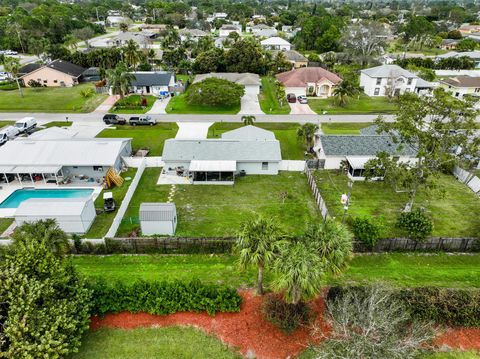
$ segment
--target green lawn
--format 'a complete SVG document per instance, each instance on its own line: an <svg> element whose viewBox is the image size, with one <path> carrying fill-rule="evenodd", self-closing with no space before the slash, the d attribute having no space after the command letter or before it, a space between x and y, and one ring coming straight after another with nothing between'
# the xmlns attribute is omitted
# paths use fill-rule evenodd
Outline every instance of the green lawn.
<svg viewBox="0 0 480 359"><path fill-rule="evenodd" d="M278 218L287 233L298 233L302 232L307 222L319 219L318 212L304 174L295 172L282 172L275 176L261 175L248 175L242 178L238 177L233 186L211 185L177 185L173 201L177 206L178 219L177 236L198 237L202 236L213 237L233 236L242 222L254 212ZM161 169L157 168L147 168L144 173L117 234L124 235L138 227L138 212L141 202L167 202L171 185L156 185ZM283 200L282 193L287 193L287 198Z"/></svg>
<svg viewBox="0 0 480 359"><path fill-rule="evenodd" d="M240 103L232 107L226 106L221 106L215 107L204 105L191 105L186 102L186 93L172 97L166 108L166 112L172 114L237 114L240 110Z"/></svg>
<svg viewBox="0 0 480 359"><path fill-rule="evenodd" d="M6 229L13 223L14 219L12 218L0 218L0 237Z"/></svg>
<svg viewBox="0 0 480 359"><path fill-rule="evenodd" d="M0 121L0 128L2 128L6 126L12 125L16 122L14 121Z"/></svg>
<svg viewBox="0 0 480 359"><path fill-rule="evenodd" d="M66 358L70 359L156 359L197 358L233 359L242 357L215 337L207 335L198 329L185 327L174 327L160 328L144 328L124 330L120 329L103 329L88 332L84 337L79 352Z"/></svg>
<svg viewBox="0 0 480 359"><path fill-rule="evenodd" d="M107 282L117 280L127 283L131 283L139 279L150 281L157 280L190 280L195 278L207 283L224 284L232 286L236 288L253 286L256 278L254 267L244 271L240 270L236 256L228 255L128 255L86 256L73 256L72 261L79 271L89 277L104 278ZM354 283L361 283L379 281L389 283L394 286L403 287L435 286L444 287L471 287L480 288L480 254L465 255L435 254L416 254L392 253L373 255L356 255L351 261L348 269L341 276L326 279L325 284ZM273 278L267 269L266 276L267 284Z"/></svg>
<svg viewBox="0 0 480 359"><path fill-rule="evenodd" d="M450 351L452 352L441 352L433 353L429 354L427 353L421 356L420 359L480 359L480 354L473 352ZM298 359L316 359L317 355L313 349L307 349L298 356Z"/></svg>
<svg viewBox="0 0 480 359"><path fill-rule="evenodd" d="M132 126L124 125L126 126L117 125L115 130L107 128L98 134L97 137L112 138L133 138L132 145L134 152L139 149L150 149L149 155L154 156L160 156L163 151L164 140L171 138L174 138L178 130L178 126L174 123L158 123L154 126Z"/></svg>
<svg viewBox="0 0 480 359"><path fill-rule="evenodd" d="M144 114L149 111L150 111L153 105L156 100L156 96L147 95L143 96L147 101L147 106L143 107L140 105L142 96L138 95L129 95L122 100L118 100L115 104L109 111L110 113L123 114Z"/></svg>
<svg viewBox="0 0 480 359"><path fill-rule="evenodd" d="M290 114L290 107L287 102L285 98L282 106L277 99L276 93L275 78L271 77L262 77L261 81L262 87L261 92L259 96L259 100L260 106L263 112L267 114Z"/></svg>
<svg viewBox="0 0 480 359"><path fill-rule="evenodd" d="M480 199L463 184L450 175L441 175L438 180L438 187L430 196L424 191L419 191L415 201L416 206L425 206L433 219L434 224L433 235L447 237L478 237L480 233L480 223L478 215L480 208ZM382 182L354 182L348 213L349 216L373 216L384 224L384 237L391 237L400 234L395 227L396 218L408 201L408 195L404 193L395 193L391 187ZM343 207L340 201L341 193L348 193L347 177L335 171L316 171L318 186L326 203L331 216L341 218L343 213Z"/></svg>
<svg viewBox="0 0 480 359"><path fill-rule="evenodd" d="M43 126L47 128L54 127L67 127L71 126L73 122L69 121L52 121L54 122L50 122L44 125Z"/></svg>
<svg viewBox="0 0 480 359"><path fill-rule="evenodd" d="M99 195L95 201L95 208L101 211L101 213L97 215L89 231L85 234L84 238L103 238L108 231L126 193L128 188L129 187L136 172L136 168L131 168L121 174L123 178L131 177L130 181L125 181L121 187L116 186L105 191L112 192L114 199L116 203L116 210L111 212L103 212L103 206L104 202L103 197L103 192Z"/></svg>
<svg viewBox="0 0 480 359"><path fill-rule="evenodd" d="M303 160L305 148L304 143L300 140L298 140L297 134L297 130L300 124L296 123L257 123L254 125L267 130L273 131L276 137L280 142L282 157L283 159L294 160ZM240 123L221 123L217 122L209 128L208 137L211 138L219 137L224 132L232 130L244 126Z"/></svg>
<svg viewBox="0 0 480 359"><path fill-rule="evenodd" d="M0 112L36 112L59 113L65 112L86 113L94 110L107 98L107 94L95 94L91 97L85 98L80 95L81 91L86 88L93 88L93 84L89 83L85 83L73 87L27 88L23 88L24 96L25 97L21 98L18 91L0 91Z"/></svg>
<svg viewBox="0 0 480 359"><path fill-rule="evenodd" d="M321 128L324 134L329 135L360 135L360 130L364 128L372 125L372 123L322 123Z"/></svg>
<svg viewBox="0 0 480 359"><path fill-rule="evenodd" d="M397 110L396 103L385 97L370 97L363 95L358 99L351 99L345 107L341 107L336 104L334 98L332 97L325 99L319 99L309 98L309 105L313 111L321 115L323 111L327 111L327 114L372 114L391 113Z"/></svg>

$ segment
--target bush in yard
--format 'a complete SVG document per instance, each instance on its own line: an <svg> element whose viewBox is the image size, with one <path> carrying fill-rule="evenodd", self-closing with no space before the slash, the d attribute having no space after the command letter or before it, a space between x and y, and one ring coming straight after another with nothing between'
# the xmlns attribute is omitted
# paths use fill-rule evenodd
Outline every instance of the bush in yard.
<svg viewBox="0 0 480 359"><path fill-rule="evenodd" d="M89 285L93 293L93 307L92 314L101 315L110 312L120 312L124 311L137 312L145 312L160 315L170 314L178 312L197 312L206 311L210 316L218 312L238 312L240 308L241 298L235 289L216 285L204 284L197 280L187 282L175 281L171 282L163 281L138 281L131 285L126 285L121 282L108 284L103 281L92 281Z"/></svg>
<svg viewBox="0 0 480 359"><path fill-rule="evenodd" d="M298 305L287 303L280 297L273 294L265 296L262 309L266 319L273 323L281 329L287 332L291 332L302 325L306 325L309 323L311 315L311 310L305 302L300 302Z"/></svg>
<svg viewBox="0 0 480 359"><path fill-rule="evenodd" d="M213 78L208 78L200 82L191 85L186 95L187 102L192 105L197 105L220 106L231 107L240 104L240 99L244 94L245 91L243 86L234 83L223 79Z"/></svg>
<svg viewBox="0 0 480 359"><path fill-rule="evenodd" d="M351 226L355 239L359 240L369 247L369 248L373 248L379 240L381 232L381 227L376 223L372 220L366 217L361 218L356 216L351 222Z"/></svg>
<svg viewBox="0 0 480 359"><path fill-rule="evenodd" d="M94 95L95 93L94 89L92 88L86 88L80 91L80 95L84 98L88 98Z"/></svg>
<svg viewBox="0 0 480 359"><path fill-rule="evenodd" d="M405 232L408 237L416 241L423 241L432 233L433 229L433 224L431 219L426 215L424 210L418 208L410 212L402 212L399 216L396 224L398 228Z"/></svg>
<svg viewBox="0 0 480 359"><path fill-rule="evenodd" d="M28 86L33 88L37 88L42 87L42 84L38 81L32 79L28 81Z"/></svg>
<svg viewBox="0 0 480 359"><path fill-rule="evenodd" d="M63 258L61 252L52 250L56 247L48 231L40 233L44 226L40 226L38 238L31 235L36 231L23 231L24 237L21 241L17 236L11 250L6 254L6 258L0 268L0 356L8 358L62 358L78 350L82 335L88 328L90 307L90 291L71 263Z"/></svg>

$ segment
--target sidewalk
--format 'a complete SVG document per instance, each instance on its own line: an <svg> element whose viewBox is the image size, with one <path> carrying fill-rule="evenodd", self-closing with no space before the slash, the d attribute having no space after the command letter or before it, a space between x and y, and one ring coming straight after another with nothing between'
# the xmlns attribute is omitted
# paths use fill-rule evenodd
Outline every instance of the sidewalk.
<svg viewBox="0 0 480 359"><path fill-rule="evenodd" d="M110 108L116 103L119 98L119 96L117 95L111 95L100 105L92 112L95 113L107 113Z"/></svg>

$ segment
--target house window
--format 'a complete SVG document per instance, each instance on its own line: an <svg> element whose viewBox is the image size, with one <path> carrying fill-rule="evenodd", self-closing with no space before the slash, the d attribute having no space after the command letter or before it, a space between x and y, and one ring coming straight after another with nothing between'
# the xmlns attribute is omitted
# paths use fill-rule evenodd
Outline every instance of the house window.
<svg viewBox="0 0 480 359"><path fill-rule="evenodd" d="M262 162L262 170L268 170L268 162Z"/></svg>
<svg viewBox="0 0 480 359"><path fill-rule="evenodd" d="M412 83L412 78L409 78L407 84L407 85L411 85Z"/></svg>
<svg viewBox="0 0 480 359"><path fill-rule="evenodd" d="M480 92L480 88L475 88L474 92L476 93Z"/></svg>
<svg viewBox="0 0 480 359"><path fill-rule="evenodd" d="M43 82L45 85L48 81L47 80L43 80Z"/></svg>
<svg viewBox="0 0 480 359"><path fill-rule="evenodd" d="M78 169L78 166L73 166L74 169Z"/></svg>
<svg viewBox="0 0 480 359"><path fill-rule="evenodd" d="M374 93L375 96L378 96L380 91L380 88L375 88Z"/></svg>
<svg viewBox="0 0 480 359"><path fill-rule="evenodd" d="M99 172L103 172L103 167L101 166L93 166L93 170Z"/></svg>
<svg viewBox="0 0 480 359"><path fill-rule="evenodd" d="M376 85L380 85L382 80L382 78L377 78L376 81Z"/></svg>
<svg viewBox="0 0 480 359"><path fill-rule="evenodd" d="M52 82L57 83L58 83L58 80L55 80Z"/></svg>

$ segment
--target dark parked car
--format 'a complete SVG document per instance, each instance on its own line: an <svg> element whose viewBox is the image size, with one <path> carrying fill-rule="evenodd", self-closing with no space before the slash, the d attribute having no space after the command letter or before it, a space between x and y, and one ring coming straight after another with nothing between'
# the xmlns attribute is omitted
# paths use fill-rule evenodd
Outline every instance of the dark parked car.
<svg viewBox="0 0 480 359"><path fill-rule="evenodd" d="M129 122L130 125L132 126L143 125L147 125L152 126L156 124L156 120L153 119L149 116L139 116L141 117L136 116L134 117L130 117Z"/></svg>
<svg viewBox="0 0 480 359"><path fill-rule="evenodd" d="M290 103L295 103L297 99L295 94L291 93L287 94L287 101Z"/></svg>
<svg viewBox="0 0 480 359"><path fill-rule="evenodd" d="M106 114L105 116L104 114L103 120L105 124L114 124L125 125L126 123L126 119L115 114Z"/></svg>

